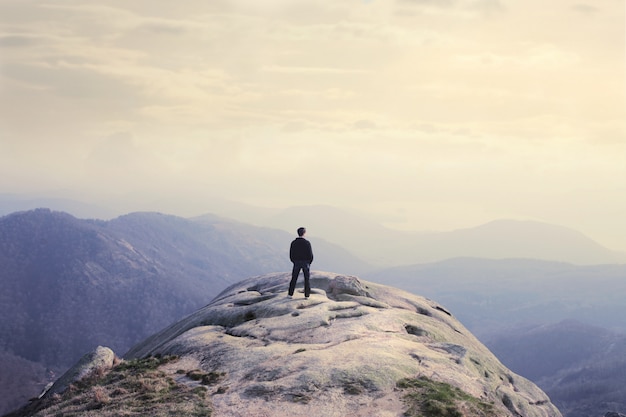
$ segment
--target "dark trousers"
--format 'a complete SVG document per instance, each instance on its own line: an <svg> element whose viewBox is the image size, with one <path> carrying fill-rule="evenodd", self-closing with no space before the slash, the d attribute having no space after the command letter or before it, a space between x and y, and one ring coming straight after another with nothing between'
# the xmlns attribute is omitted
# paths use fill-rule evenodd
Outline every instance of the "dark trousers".
<svg viewBox="0 0 626 417"><path fill-rule="evenodd" d="M308 261L294 261L293 263L292 278L289 286L289 290L288 294L293 296L295 289L300 270L302 270L304 275L304 285L305 297L310 297L310 267Z"/></svg>

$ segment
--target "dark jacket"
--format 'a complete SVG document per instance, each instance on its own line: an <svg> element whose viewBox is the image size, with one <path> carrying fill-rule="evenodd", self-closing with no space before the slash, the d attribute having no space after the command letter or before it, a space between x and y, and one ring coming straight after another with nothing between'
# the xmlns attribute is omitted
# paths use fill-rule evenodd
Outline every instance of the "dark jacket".
<svg viewBox="0 0 626 417"><path fill-rule="evenodd" d="M292 262L299 261L307 261L309 264L313 262L313 254L311 245L309 241L302 237L298 237L292 241L290 249L290 259Z"/></svg>

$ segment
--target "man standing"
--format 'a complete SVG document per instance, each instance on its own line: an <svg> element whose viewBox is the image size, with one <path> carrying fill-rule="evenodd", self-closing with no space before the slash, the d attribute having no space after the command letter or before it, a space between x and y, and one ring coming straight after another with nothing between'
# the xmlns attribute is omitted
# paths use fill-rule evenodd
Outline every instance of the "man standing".
<svg viewBox="0 0 626 417"><path fill-rule="evenodd" d="M290 248L290 259L293 263L292 278L290 283L288 292L289 296L293 296L300 271L302 269L304 276L304 286L305 298L308 299L310 295L310 284L309 280L310 276L310 265L313 261L313 254L310 242L304 238L306 230L303 226L297 229L298 237L292 241Z"/></svg>

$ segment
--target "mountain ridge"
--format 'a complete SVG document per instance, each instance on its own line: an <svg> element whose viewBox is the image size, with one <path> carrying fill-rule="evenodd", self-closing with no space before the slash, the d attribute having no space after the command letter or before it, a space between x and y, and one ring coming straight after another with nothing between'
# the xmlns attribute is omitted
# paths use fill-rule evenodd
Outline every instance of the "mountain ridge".
<svg viewBox="0 0 626 417"><path fill-rule="evenodd" d="M558 261L584 265L614 263L626 263L626 253L612 250L605 247L578 231L565 227L542 222L526 220L500 219L477 226L441 232L421 232L393 230L372 222L362 217L334 208L312 206L308 207L291 207L267 220L264 224L283 229L287 226L287 222L297 219L310 225L310 229L315 231L330 241L350 250L357 255L382 267L396 265L434 262L457 257L472 257L492 259L523 258Z"/></svg>
<svg viewBox="0 0 626 417"><path fill-rule="evenodd" d="M251 225L281 230L291 233L300 225L308 226L311 237L316 237L339 246L366 262L381 267L431 262L457 257L484 257L493 259L516 258L528 258L566 262L581 265L616 263L626 263L626 252L610 249L572 228L534 220L497 219L480 225L445 231L413 231L392 229L385 226L362 212L326 205L293 206L286 208L266 208L218 199L206 200L204 212ZM65 211L82 218L105 217L110 219L116 211L67 199L44 199L33 196L20 196L0 194L0 214L48 205L57 210ZM195 218L203 215L196 214L190 217L178 215L176 217ZM499 225L502 229L497 233L492 229ZM117 209L118 216L128 212ZM491 234L491 240L484 238L485 233ZM162 207L155 201L152 207Z"/></svg>

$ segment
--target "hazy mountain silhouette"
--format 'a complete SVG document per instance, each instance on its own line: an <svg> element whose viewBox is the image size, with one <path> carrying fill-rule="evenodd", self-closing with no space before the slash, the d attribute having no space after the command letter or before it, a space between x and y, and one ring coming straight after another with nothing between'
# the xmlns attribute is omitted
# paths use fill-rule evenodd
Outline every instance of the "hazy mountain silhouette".
<svg viewBox="0 0 626 417"><path fill-rule="evenodd" d="M23 195L0 193L0 216L2 216L16 212L32 210L44 207L52 210L66 212L80 218L108 219L116 217L116 211L105 207L72 199L55 197L42 197L31 195Z"/></svg>
<svg viewBox="0 0 626 417"><path fill-rule="evenodd" d="M70 365L85 352L102 343L122 352L147 335L207 303L236 277L291 270L288 254L289 243L295 234L261 228L208 216L192 220L155 213L133 213L108 221L78 219L65 213L40 209L15 213L0 218L0 352L8 352L58 372ZM314 240L314 249L320 261L313 264L313 268L334 267L339 271L367 269L366 265L342 249L321 240Z"/></svg>
<svg viewBox="0 0 626 417"><path fill-rule="evenodd" d="M440 262L392 268L364 275L368 279L397 287L438 300L455 311L459 319L473 332L481 338L514 326L523 326L531 324L544 324L573 319L602 327L626 330L626 317L623 313L623 304L626 297L626 265L603 265L583 266L564 263L523 259L489 260L470 258L458 258Z"/></svg>
<svg viewBox="0 0 626 417"><path fill-rule="evenodd" d="M508 368L536 382L550 397L565 416L572 417L601 416L610 411L626 413L626 385L623 380L626 373L626 334L613 332L599 327L586 325L577 321L568 320L558 323L517 329L502 333L486 344Z"/></svg>
<svg viewBox="0 0 626 417"><path fill-rule="evenodd" d="M492 259L521 258L558 261L584 265L595 264L626 263L626 254L608 249L577 231L564 227L534 221L496 220L480 226L445 232L412 232L389 229L356 212L351 212L333 207L320 205L292 207L278 212L259 209L256 213L249 206L223 215L235 218L239 215L246 215L257 224L288 231L296 224L306 225L312 233L347 249L368 262L384 266L433 262L458 257L472 257Z"/></svg>
<svg viewBox="0 0 626 417"><path fill-rule="evenodd" d="M404 231L387 228L371 218L355 210L347 210L325 205L297 206L284 209L260 207L208 197L205 203L206 212L246 224L282 230L291 234L296 225L308 226L310 236L338 245L368 263L380 266L393 266L432 262L458 257L475 257L492 259L521 258L548 260L584 265L618 263L626 263L626 253L611 250L601 245L579 232L568 228L535 221L497 220L475 227L443 232L424 232ZM0 214L40 207L50 207L83 218L111 219L120 211L68 199L56 199L0 194ZM153 207L179 207L171 201L154 201Z"/></svg>
<svg viewBox="0 0 626 417"><path fill-rule="evenodd" d="M413 249L419 253L423 253L422 260L431 261L460 256L493 259L522 258L568 262L576 264L601 264L623 262L626 258L623 254L607 249L580 233L567 228L533 221L497 220L478 227L437 234L421 240Z"/></svg>

